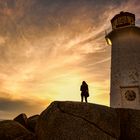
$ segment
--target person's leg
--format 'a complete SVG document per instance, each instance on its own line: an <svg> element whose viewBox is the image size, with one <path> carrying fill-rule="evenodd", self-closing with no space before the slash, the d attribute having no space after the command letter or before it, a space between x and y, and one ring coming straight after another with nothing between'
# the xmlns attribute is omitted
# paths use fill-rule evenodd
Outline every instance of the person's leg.
<svg viewBox="0 0 140 140"><path fill-rule="evenodd" d="M85 95L85 100L87 104L87 97Z"/></svg>
<svg viewBox="0 0 140 140"><path fill-rule="evenodd" d="M81 94L81 102L83 102L83 96Z"/></svg>

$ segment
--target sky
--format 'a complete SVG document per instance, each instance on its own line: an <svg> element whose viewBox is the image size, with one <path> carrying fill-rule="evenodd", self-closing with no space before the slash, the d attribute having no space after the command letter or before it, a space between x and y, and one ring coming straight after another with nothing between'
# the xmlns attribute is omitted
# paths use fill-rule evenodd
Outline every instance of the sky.
<svg viewBox="0 0 140 140"><path fill-rule="evenodd" d="M111 31L111 25L110 20L121 11L126 11L134 13L136 16L136 26L140 25L140 0L25 0L0 0L0 119L12 119L20 113L26 113L28 116L41 113L52 101L80 101L80 86L82 81L84 80L88 83L90 96L88 100L92 103L100 104L109 106L110 80L110 71L111 47L106 44L105 37L105 31Z"/></svg>

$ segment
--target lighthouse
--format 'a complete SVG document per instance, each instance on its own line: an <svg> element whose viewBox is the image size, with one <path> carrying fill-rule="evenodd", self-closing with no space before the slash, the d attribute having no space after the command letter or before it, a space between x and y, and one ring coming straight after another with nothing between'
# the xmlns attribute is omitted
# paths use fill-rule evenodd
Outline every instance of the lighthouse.
<svg viewBox="0 0 140 140"><path fill-rule="evenodd" d="M112 31L105 36L107 43L112 46L111 51L111 71L110 100L110 106L114 108L123 108L140 109L140 28L136 26L135 25L135 15L131 13L127 12L120 12L120 13L114 16L111 21L112 27Z"/></svg>

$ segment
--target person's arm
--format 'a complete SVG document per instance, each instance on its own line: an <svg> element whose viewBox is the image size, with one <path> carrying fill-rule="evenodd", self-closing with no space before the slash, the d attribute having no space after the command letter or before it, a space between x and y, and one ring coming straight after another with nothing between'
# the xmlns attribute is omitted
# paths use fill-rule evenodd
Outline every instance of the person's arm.
<svg viewBox="0 0 140 140"><path fill-rule="evenodd" d="M89 92L88 85L87 86L87 92Z"/></svg>

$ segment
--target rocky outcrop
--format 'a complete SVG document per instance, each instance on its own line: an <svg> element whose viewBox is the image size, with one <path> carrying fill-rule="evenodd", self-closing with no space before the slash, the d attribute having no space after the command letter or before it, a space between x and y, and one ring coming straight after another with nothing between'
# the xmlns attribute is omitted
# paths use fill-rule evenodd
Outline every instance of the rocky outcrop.
<svg viewBox="0 0 140 140"><path fill-rule="evenodd" d="M23 113L19 115L15 118L14 117L14 121L16 121L22 125L30 131L33 132L35 132L35 129L36 125L39 115L35 115L28 118L27 119L27 115Z"/></svg>
<svg viewBox="0 0 140 140"><path fill-rule="evenodd" d="M61 140L93 140L91 139L98 140L140 140L140 110L124 109L114 109L109 107L98 105L86 103L70 102L53 102L47 109L43 111L39 117L37 125L37 129L36 134L37 134L38 140L56 140L54 139Z"/></svg>
<svg viewBox="0 0 140 140"><path fill-rule="evenodd" d="M40 115L36 115L29 117L27 120L28 128L31 132L35 132L36 126L39 116Z"/></svg>
<svg viewBox="0 0 140 140"><path fill-rule="evenodd" d="M28 118L27 121L28 131L25 127L26 125L18 120L23 120L23 122L26 122L26 118L25 115L20 115L16 117L18 122L14 121L4 121L0 122L0 140L140 140L140 110L124 109L115 109L108 107L100 105L92 104L88 103L72 102L53 102L50 106L39 115L36 115Z"/></svg>
<svg viewBox="0 0 140 140"><path fill-rule="evenodd" d="M8 121L1 121L0 124L0 140L35 140L35 136L20 124L18 122L10 120L6 120Z"/></svg>
<svg viewBox="0 0 140 140"><path fill-rule="evenodd" d="M26 114L23 113L19 115L15 118L14 117L14 121L16 121L20 123L22 125L27 128L27 118Z"/></svg>
<svg viewBox="0 0 140 140"><path fill-rule="evenodd" d="M91 104L82 103L74 102L54 102L44 111L41 114L38 121L37 128L37 136L39 140L47 140L45 139L52 140L56 139L59 140L66 140L64 139L71 140L93 140L91 139L98 140L118 140L120 136L120 123L119 121L117 112L113 109L108 107Z"/></svg>

